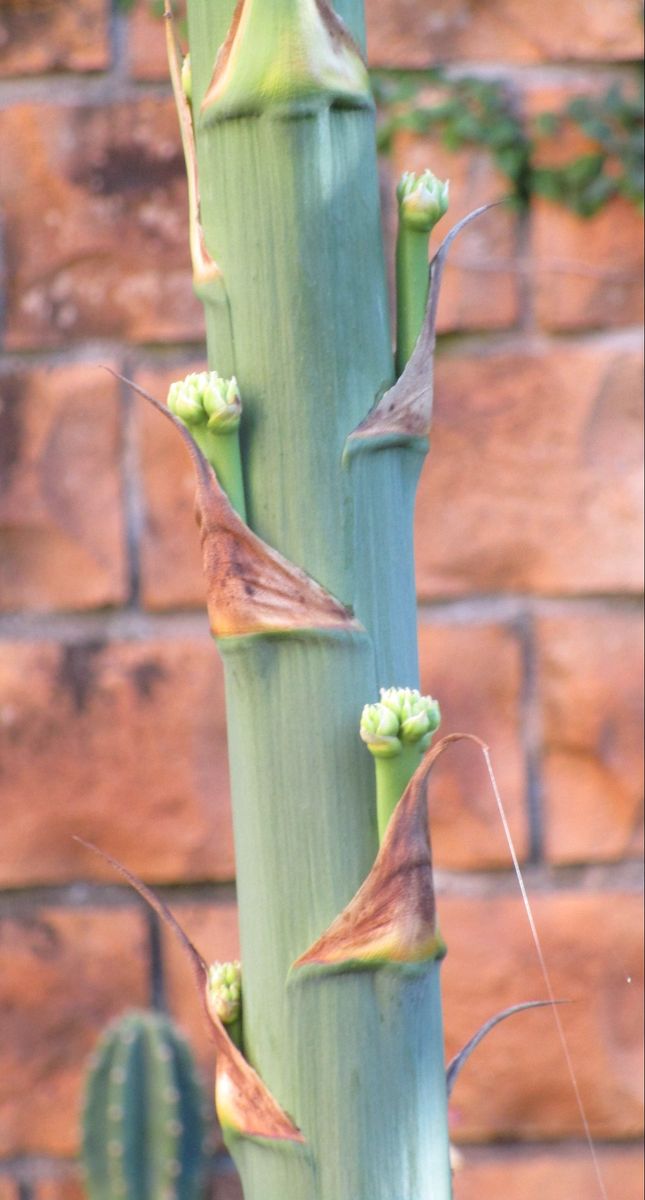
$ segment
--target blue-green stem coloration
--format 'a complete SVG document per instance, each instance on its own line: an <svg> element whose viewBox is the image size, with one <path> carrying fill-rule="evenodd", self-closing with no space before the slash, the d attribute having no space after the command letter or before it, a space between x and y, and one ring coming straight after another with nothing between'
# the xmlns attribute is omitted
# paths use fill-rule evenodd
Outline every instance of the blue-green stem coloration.
<svg viewBox="0 0 645 1200"><path fill-rule="evenodd" d="M323 0L241 0L234 18L232 1L188 0L192 112L199 172L200 218L208 258L217 263L230 324L207 321L209 362L217 371L236 376L244 403L241 439L247 521L258 538L324 588L342 616L321 626L314 606L308 624L301 600L309 585L293 570L272 598L256 577L242 597L245 567L232 544L238 535L254 555L267 553L244 538L219 507L208 528L210 565L217 562L218 528L226 528L230 582L247 607L212 622L225 667L244 986L244 1053L304 1138L276 1141L225 1129L249 1200L450 1200L450 1183L443 1042L436 942L410 970L404 960L313 976L291 966L340 913L369 875L378 852L373 771L355 730L361 711L392 679L411 689L417 685L416 620L411 527L415 487L427 442L430 360L413 417L377 439L348 441L395 379L380 229L373 107L360 50L364 26L360 0L341 0L349 34ZM255 590L262 589L265 624L252 621ZM292 601L299 614L297 629L287 622ZM281 620L270 622L273 602Z"/></svg>

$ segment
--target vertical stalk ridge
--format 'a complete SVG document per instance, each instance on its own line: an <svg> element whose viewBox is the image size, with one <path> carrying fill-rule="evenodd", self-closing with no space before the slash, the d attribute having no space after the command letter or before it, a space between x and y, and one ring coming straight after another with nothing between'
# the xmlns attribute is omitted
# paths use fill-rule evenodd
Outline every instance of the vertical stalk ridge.
<svg viewBox="0 0 645 1200"><path fill-rule="evenodd" d="M244 1051L272 1093L303 1134L306 1146L236 1136L229 1140L249 1200L450 1200L439 962L386 964L313 978L290 971L295 961L335 919L369 874L378 850L373 766L358 735L359 714L381 686L417 684L412 514L423 439L345 454L346 443L394 378L380 228L373 111L369 95L357 89L363 67L321 0L317 5L330 41L307 43L314 64L331 63L292 93L282 79L265 91L265 47L256 47L261 66L236 75L236 63L255 51L249 42L229 42L227 89L211 87L217 50L230 32L232 4L188 0L194 112L204 242L221 270L233 338L228 348L208 321L210 369L237 377L243 401L242 449L247 517L251 530L355 613L356 623L346 628L219 636L225 670L244 985ZM363 35L362 4L345 0L341 14L360 41ZM298 37L310 38L311 25L299 23L301 0L282 5ZM336 71L338 57L354 91L341 96ZM243 40L245 3L239 0L235 29ZM254 12L271 12L266 0L253 0Z"/></svg>

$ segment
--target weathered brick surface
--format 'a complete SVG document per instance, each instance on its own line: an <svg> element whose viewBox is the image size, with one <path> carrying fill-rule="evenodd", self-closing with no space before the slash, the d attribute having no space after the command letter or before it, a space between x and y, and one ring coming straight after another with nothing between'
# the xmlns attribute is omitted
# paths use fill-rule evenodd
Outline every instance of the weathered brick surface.
<svg viewBox="0 0 645 1200"><path fill-rule="evenodd" d="M499 785L508 814L518 853L522 858L527 846L524 767L522 747L520 701L522 685L521 648L516 631L503 626L452 626L441 624L420 625L421 690L438 697L442 710L441 733L464 732L475 734L490 745ZM429 790L434 859L437 867L465 869L509 864L509 854L482 753L472 745L465 743L450 748L435 767Z"/></svg>
<svg viewBox="0 0 645 1200"><path fill-rule="evenodd" d="M137 910L75 911L52 907L0 919L0 1022L3 1034L0 1044L0 1154L7 1157L26 1153L65 1155L75 1153L80 1100L87 1059L105 1023L125 1007L144 1004L147 1000L145 923Z"/></svg>
<svg viewBox="0 0 645 1200"><path fill-rule="evenodd" d="M615 891L606 893L535 895L532 903L556 997L576 1002L559 1010L566 1033L582 1096L595 1138L639 1137L642 1127L642 905L640 896ZM551 1011L539 1010L514 1016L490 1034L461 1073L453 1093L454 1133L457 1140L532 1139L582 1136L581 1121ZM444 988L448 1055L455 1053L481 1024L506 1006L529 999L543 999L546 990L519 895L515 898L467 899L447 896L439 899L439 918L449 949L444 968Z"/></svg>
<svg viewBox="0 0 645 1200"><path fill-rule="evenodd" d="M202 637L115 643L87 642L61 646L51 643L0 644L0 742L0 805L3 815L3 836L0 843L0 879L5 886L69 880L79 876L115 880L113 873L71 839L77 834L95 842L149 880L230 878L233 870L221 669L207 633Z"/></svg>
<svg viewBox="0 0 645 1200"><path fill-rule="evenodd" d="M169 1010L189 1037L209 1095L213 1086L215 1059L211 1040L190 964L171 932L164 928L162 945L167 998ZM236 904L232 899L216 902L191 903L184 901L171 903L172 911L191 940L207 962L236 960L240 957Z"/></svg>
<svg viewBox="0 0 645 1200"><path fill-rule="evenodd" d="M544 773L547 854L553 862L575 862L641 856L643 837L642 785L643 763L643 714L642 710L643 630L640 612L599 612L540 618L537 624L539 679L545 752Z"/></svg>
<svg viewBox="0 0 645 1200"><path fill-rule="evenodd" d="M3 0L0 16L0 76L24 75L56 71L86 72L107 69L110 60L109 33L109 9L106 0L75 0L75 4L61 4L54 0Z"/></svg>
<svg viewBox="0 0 645 1200"><path fill-rule="evenodd" d="M368 28L368 53L372 65L419 68L455 61L529 64L555 60L621 61L642 56L642 30L639 5L629 0L588 0L582 21L578 0L563 0L558 4L546 3L539 6L522 0L488 0L484 5L471 0L443 0L438 4L429 5L422 0L368 0L366 7Z"/></svg>
<svg viewBox="0 0 645 1200"><path fill-rule="evenodd" d="M185 447L171 426L142 402L138 402L137 414L139 454L141 467L144 514L141 547L141 599L144 607L154 610L191 606L205 608L205 592L199 537L195 517L195 482L194 471ZM182 364L165 371L141 371L136 373L136 382L164 402L170 384L193 370L203 369L204 362Z"/></svg>
<svg viewBox="0 0 645 1200"><path fill-rule="evenodd" d="M582 218L563 206L537 196L532 200L531 221L531 267L534 280L536 318L542 328L553 331L612 327L643 323L643 258L642 217L635 205L622 198L613 199L591 218ZM567 87L525 89L524 106L531 133L535 140L534 161L538 167L561 167L586 154L597 152L598 146L584 135L579 125L571 121L561 123L552 137L540 132L534 119L539 113L564 111L568 103L577 96L595 94L602 98L608 85L585 80Z"/></svg>
<svg viewBox="0 0 645 1200"><path fill-rule="evenodd" d="M451 250L444 273L438 319L438 331L505 329L517 324L520 314L518 259L518 216L507 208L498 208L484 215L462 232ZM402 131L395 139L391 161L392 179L390 189L389 232L392 245L396 234L395 186L404 170L420 172L429 166L440 179L450 179L450 212L438 226L433 236L432 249L436 248L451 225L481 205L500 199L509 193L508 180L496 168L487 150L469 149L449 153L438 138L418 137ZM424 103L432 104L433 98L430 91L424 98Z"/></svg>
<svg viewBox="0 0 645 1200"><path fill-rule="evenodd" d="M122 602L127 598L127 588L120 470L121 440L118 397L114 380L97 368L72 366L49 370L26 370L0 376L0 610L31 609L79 609Z"/></svg>
<svg viewBox="0 0 645 1200"><path fill-rule="evenodd" d="M86 1194L81 1178L80 1171L60 1169L47 1178L39 1179L33 1189L35 1200L85 1200Z"/></svg>
<svg viewBox="0 0 645 1200"><path fill-rule="evenodd" d="M11 349L56 346L84 337L125 337L133 341L196 340L202 335L202 312L192 292L186 230L186 196L184 168L175 112L171 100L145 99L97 108L20 105L0 112L0 137L3 147L3 170L0 179L0 208L4 208L6 253L12 268L8 274L5 341Z"/></svg>
<svg viewBox="0 0 645 1200"><path fill-rule="evenodd" d="M535 305L537 320L542 328L555 331L610 327L640 323L643 317L643 283L642 218L633 204L621 198L609 203L595 216L584 220L559 205L537 197L533 205L532 244L535 279Z"/></svg>
<svg viewBox="0 0 645 1200"><path fill-rule="evenodd" d="M548 343L533 341L497 347L478 345L467 352L456 348L439 356L436 373L432 450L421 482L416 521L418 590L423 597L512 590L541 593L640 592L642 581L640 390L636 385L643 357L638 336L613 341Z"/></svg>
<svg viewBox="0 0 645 1200"><path fill-rule="evenodd" d="M163 21L154 12L148 0L136 0L128 19L128 59L130 73L139 81L164 81L168 79L168 62ZM185 16L186 6L185 0L179 0L173 5L176 21L176 26L181 41L185 30L182 23Z"/></svg>
<svg viewBox="0 0 645 1200"><path fill-rule="evenodd" d="M463 1150L464 1161L454 1180L454 1200L526 1200L582 1200L599 1194L596 1174L588 1149L563 1147L562 1150L522 1150L492 1153ZM640 1147L599 1147L597 1151L600 1170L609 1196L622 1200L640 1200L643 1193L643 1161Z"/></svg>

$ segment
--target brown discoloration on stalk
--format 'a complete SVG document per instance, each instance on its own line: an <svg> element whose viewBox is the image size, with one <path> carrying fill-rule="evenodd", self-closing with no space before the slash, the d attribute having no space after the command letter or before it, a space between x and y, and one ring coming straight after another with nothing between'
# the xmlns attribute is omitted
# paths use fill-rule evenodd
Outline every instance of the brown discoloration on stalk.
<svg viewBox="0 0 645 1200"><path fill-rule="evenodd" d="M391 819L377 858L368 877L346 909L314 945L295 962L294 967L315 966L366 966L384 963L412 963L439 958L446 952L437 927L427 803L427 779L436 760L453 741L465 738L481 743L470 735L454 734L446 737L427 753L411 780Z"/></svg>
<svg viewBox="0 0 645 1200"><path fill-rule="evenodd" d="M294 27L303 38L302 48L294 52L292 65L297 69L305 67L311 72L311 80L316 79L317 57L322 45L316 45L315 36L308 44L306 39L312 35L312 26L319 17L323 38L327 39L326 49L332 49L342 73L342 58L348 54L366 70L365 58L350 31L327 0L295 0L290 17ZM224 95L235 71L236 60L243 57L244 52L242 48L249 23L253 18L253 0L238 0L227 36L218 52L210 82L202 102L201 111L205 111L215 106ZM259 93L253 106L259 111L264 104ZM272 91L273 82L267 85L267 92ZM261 81L262 76L260 71L257 82ZM275 19L281 20L279 13ZM320 79L318 84L324 89Z"/></svg>
<svg viewBox="0 0 645 1200"><path fill-rule="evenodd" d="M181 76L182 56L176 33L170 0L165 0L164 14L166 21L166 41L169 70L178 116L188 182L190 244L194 283L198 285L221 280L222 276L220 269L207 250L200 218L200 195L192 110L183 89Z"/></svg>
<svg viewBox="0 0 645 1200"><path fill-rule="evenodd" d="M153 405L178 430L192 456L197 482L197 511L207 592L207 605L211 630L215 637L289 633L301 630L330 630L356 632L362 629L345 607L298 567L290 562L253 533L234 510L208 462L186 428L167 408L138 386L122 376L116 375Z"/></svg>
<svg viewBox="0 0 645 1200"><path fill-rule="evenodd" d="M203 957L190 940L170 909L146 884L110 855L83 839L77 838L80 843L99 855L124 877L173 932L187 956L193 970L200 1002L203 1008L217 1055L215 1095L218 1118L224 1128L240 1136L304 1143L304 1137L277 1103L257 1073L234 1044L210 999L208 985L208 967Z"/></svg>
<svg viewBox="0 0 645 1200"><path fill-rule="evenodd" d="M400 378L381 398L368 415L350 435L347 441L348 450L361 444L386 438L390 445L393 439L404 442L427 437L430 431L433 399L433 362L436 340L436 322L442 276L449 248L457 234L469 223L496 205L490 204L478 208L457 224L447 235L429 265L429 289L424 322L413 352Z"/></svg>
<svg viewBox="0 0 645 1200"><path fill-rule="evenodd" d="M228 62L237 34L246 0L238 0L233 15L232 22L225 40L218 51L211 81L207 90L207 96L215 86L227 67Z"/></svg>
<svg viewBox="0 0 645 1200"><path fill-rule="evenodd" d="M332 42L337 46L343 45L355 53L365 62L365 57L346 25L326 0L316 0L316 4L319 14Z"/></svg>

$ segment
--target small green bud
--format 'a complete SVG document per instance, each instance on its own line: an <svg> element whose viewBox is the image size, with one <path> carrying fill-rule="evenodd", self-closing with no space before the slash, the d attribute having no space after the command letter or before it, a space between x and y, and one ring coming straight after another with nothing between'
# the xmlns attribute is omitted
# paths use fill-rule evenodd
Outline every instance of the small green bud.
<svg viewBox="0 0 645 1200"><path fill-rule="evenodd" d="M192 69L191 65L190 54L188 53L183 60L181 71L181 83L184 94L188 102L192 103Z"/></svg>
<svg viewBox="0 0 645 1200"><path fill-rule="evenodd" d="M418 175L413 172L404 172L397 189L397 196L399 203L400 219L407 227L422 232L430 232L447 211L449 199L449 182L439 180L429 169Z"/></svg>
<svg viewBox="0 0 645 1200"><path fill-rule="evenodd" d="M183 381L174 382L169 388L167 404L170 411L188 425L201 424L206 418L199 389L195 386L194 381L198 376L189 376Z"/></svg>
<svg viewBox="0 0 645 1200"><path fill-rule="evenodd" d="M410 743L417 741L429 732L429 721L425 712L421 711L411 715L402 722L400 730L400 734L402 741Z"/></svg>
<svg viewBox="0 0 645 1200"><path fill-rule="evenodd" d="M401 752L401 744L397 736L399 727L399 717L384 705L376 703L364 707L361 718L360 729L360 736L366 743L372 753L378 757L393 757Z"/></svg>
<svg viewBox="0 0 645 1200"><path fill-rule="evenodd" d="M238 427L241 414L241 402L237 382L234 377L228 380L219 377L217 373L205 371L188 375L184 380L171 384L168 395L168 406L173 413L188 425L207 424L208 428L216 432L230 432Z"/></svg>
<svg viewBox="0 0 645 1200"><path fill-rule="evenodd" d="M392 757L400 753L404 744L419 743L419 750L425 750L440 722L440 712L438 702L430 697L421 696L418 690L405 688L382 689L379 703L365 706L361 717L360 734L372 753L378 757Z"/></svg>
<svg viewBox="0 0 645 1200"><path fill-rule="evenodd" d="M225 1024L231 1024L239 1019L241 1011L241 967L238 961L227 963L214 963L209 967L208 976L208 998L219 1018Z"/></svg>
<svg viewBox="0 0 645 1200"><path fill-rule="evenodd" d="M225 432L237 428L240 422L241 410L241 400L236 378L233 377L229 380L222 379L213 372L209 376L203 392L203 404L208 417L208 427L218 432Z"/></svg>

